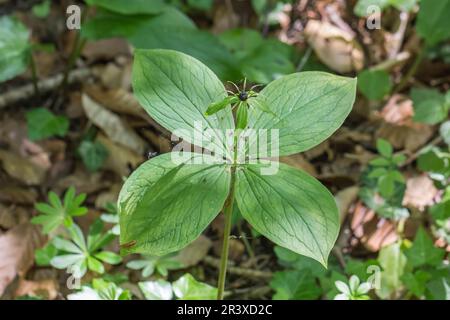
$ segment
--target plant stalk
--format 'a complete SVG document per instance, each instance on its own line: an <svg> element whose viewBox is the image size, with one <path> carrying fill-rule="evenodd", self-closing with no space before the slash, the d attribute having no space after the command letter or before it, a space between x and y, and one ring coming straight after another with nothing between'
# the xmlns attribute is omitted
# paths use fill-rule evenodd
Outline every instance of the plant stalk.
<svg viewBox="0 0 450 320"><path fill-rule="evenodd" d="M231 168L231 176L230 189L228 197L225 202L223 211L225 218L225 224L223 236L223 240L221 256L219 273L218 286L218 291L217 300L222 300L224 296L225 288L225 282L227 269L229 249L229 242L231 230L232 219L234 199L235 187L235 175L236 167L233 165Z"/></svg>
<svg viewBox="0 0 450 320"><path fill-rule="evenodd" d="M40 95L39 89L38 82L37 70L35 61L33 56L31 53L30 62L30 66L32 74L32 80L33 84L34 92L35 97L38 98Z"/></svg>

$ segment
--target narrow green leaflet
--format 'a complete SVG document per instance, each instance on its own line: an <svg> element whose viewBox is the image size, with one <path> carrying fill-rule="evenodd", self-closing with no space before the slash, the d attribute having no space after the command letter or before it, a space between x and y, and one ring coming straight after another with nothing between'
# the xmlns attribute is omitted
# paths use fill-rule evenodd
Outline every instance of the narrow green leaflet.
<svg viewBox="0 0 450 320"><path fill-rule="evenodd" d="M450 0L441 0L437 1L433 0L420 0L420 8L417 20L417 31L419 34L425 41L429 45L435 45L439 42L450 38L450 21L449 17L450 13Z"/></svg>
<svg viewBox="0 0 450 320"><path fill-rule="evenodd" d="M413 243L412 247L408 249L405 253L408 259L408 262L414 267L419 267L425 265L436 266L440 265L445 254L445 250L437 248L433 245L433 241L423 228L420 228L417 233Z"/></svg>
<svg viewBox="0 0 450 320"><path fill-rule="evenodd" d="M153 158L141 165L126 181L119 195L118 208L120 216L121 244L125 251L132 252L139 252L154 255L163 255L180 249L196 239L221 210L228 194L230 179L229 171L224 165L204 164L193 165L185 164L176 165L171 159L171 153ZM191 154L190 158L194 161L203 155Z"/></svg>
<svg viewBox="0 0 450 320"><path fill-rule="evenodd" d="M318 181L304 172L283 164L279 164L279 172L275 175L260 175L261 165L257 164L247 166L237 171L236 201L243 216L256 230L275 243L303 255L313 258L326 266L328 256L338 235L339 227L339 216L337 207L334 199L330 192Z"/></svg>
<svg viewBox="0 0 450 320"><path fill-rule="evenodd" d="M159 13L165 9L167 5L164 2L164 0L151 0L153 1L145 0L126 0L128 1L120 0L85 0L89 5L96 6L113 11L119 13L127 15L138 14L155 14Z"/></svg>
<svg viewBox="0 0 450 320"><path fill-rule="evenodd" d="M228 150L224 136L216 129L234 129L234 123L231 108L226 108L210 116L206 116L205 112L210 104L223 99L227 96L223 85L214 73L198 60L179 52L159 49L161 50L136 50L133 71L133 86L135 94L140 103L151 117L189 143L194 143L194 134L203 135L203 130L210 129L211 133L211 143L219 150L223 151ZM196 124L202 125L200 129Z"/></svg>
<svg viewBox="0 0 450 320"><path fill-rule="evenodd" d="M2 16L0 19L0 82L8 80L24 72L27 68L30 60L31 52L31 47L29 41L30 34L26 27L21 22L15 18L10 16Z"/></svg>
<svg viewBox="0 0 450 320"><path fill-rule="evenodd" d="M279 152L280 156L288 155L307 150L317 145L329 137L341 126L351 110L356 96L356 79L343 77L321 72L315 72L311 71L291 74L280 78L272 82L263 89L255 99L260 104L268 106L272 112L263 112L258 108L254 108L249 113L249 128L256 129L279 129ZM272 147L269 141L268 150Z"/></svg>

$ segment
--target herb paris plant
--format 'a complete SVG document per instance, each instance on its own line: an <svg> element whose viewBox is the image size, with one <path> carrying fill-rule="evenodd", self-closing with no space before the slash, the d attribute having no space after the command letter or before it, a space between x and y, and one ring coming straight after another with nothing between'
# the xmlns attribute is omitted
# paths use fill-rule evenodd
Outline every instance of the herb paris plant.
<svg viewBox="0 0 450 320"><path fill-rule="evenodd" d="M136 252L152 255L163 255L180 249L198 237L222 209L226 217L218 298L223 297L227 256L233 204L235 200L244 218L259 232L277 244L298 253L315 259L326 266L329 253L337 237L339 229L339 218L337 206L330 192L317 180L300 170L280 163L278 173L270 176L261 174L261 169L267 166L256 154L249 154L255 160L252 164L237 162L239 130L234 130L234 145L229 145L223 136L216 134L210 142L215 152L222 151L228 159L196 153L184 153L184 161L180 163L173 162L170 154L163 154L144 163L127 179L119 195L118 208L120 217L121 243L125 252ZM210 115L205 114L210 105L227 98L227 91L215 74L199 61L187 55L172 50L136 50L133 74L133 85L136 96L149 115L172 132L177 132L185 142L194 144L195 133L201 134L206 130L232 130L236 128L231 107L228 105ZM278 141L269 141L269 147L278 146L280 156L289 155L310 149L326 139L341 126L351 109L355 98L356 80L320 72L305 72L288 75L273 81L254 97L255 107L248 110L246 126L240 125L242 129L265 130L278 130L279 136ZM196 126L196 122L201 124L201 129Z"/></svg>

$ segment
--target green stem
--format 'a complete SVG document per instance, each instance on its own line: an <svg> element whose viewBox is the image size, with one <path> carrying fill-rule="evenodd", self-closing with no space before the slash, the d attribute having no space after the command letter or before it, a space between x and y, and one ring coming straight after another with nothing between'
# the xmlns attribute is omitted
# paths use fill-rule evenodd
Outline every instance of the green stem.
<svg viewBox="0 0 450 320"><path fill-rule="evenodd" d="M394 91L397 92L401 91L408 83L410 79L410 78L414 76L417 70L425 55L427 48L426 46L423 46L417 55L411 67L405 75L397 86Z"/></svg>
<svg viewBox="0 0 450 320"><path fill-rule="evenodd" d="M230 189L228 197L225 202L223 211L225 218L225 223L222 248L220 266L218 284L218 291L217 300L222 300L224 295L226 274L227 270L228 259L229 249L229 242L231 230L234 199L235 183L235 173L236 167L232 165L231 170L231 176Z"/></svg>
<svg viewBox="0 0 450 320"><path fill-rule="evenodd" d="M32 75L32 80L34 89L34 93L36 97L39 97L40 93L39 92L38 81L37 70L34 58L31 53L30 64Z"/></svg>

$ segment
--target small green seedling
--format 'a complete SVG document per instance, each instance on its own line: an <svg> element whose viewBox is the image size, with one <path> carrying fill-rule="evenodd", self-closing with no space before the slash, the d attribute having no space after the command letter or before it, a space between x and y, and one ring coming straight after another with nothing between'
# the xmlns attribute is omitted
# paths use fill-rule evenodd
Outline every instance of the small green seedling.
<svg viewBox="0 0 450 320"><path fill-rule="evenodd" d="M156 271L164 277L168 277L168 271L183 268L183 264L175 259L173 254L172 254L161 257L153 256L143 256L142 259L129 261L126 266L131 269L136 270L142 270L142 277L146 278L152 275Z"/></svg>
<svg viewBox="0 0 450 320"><path fill-rule="evenodd" d="M185 142L209 149L196 140L196 135L208 131L214 139L204 139L211 143L214 152L203 154L185 151L181 162L173 160L182 152L174 152L157 156L142 164L126 181L119 195L118 204L120 219L120 241L124 252L160 256L180 250L198 237L222 210L225 216L225 224L217 298L223 299L233 207L235 201L243 217L261 234L281 246L315 259L325 266L339 231L339 213L333 196L320 182L306 173L290 166L266 159L267 157L256 152L250 153L241 161L237 154L242 152L239 138L244 136L243 131L276 133L276 137L263 144L267 150L276 150L277 156L286 156L307 150L322 142L340 127L351 110L356 95L356 79L337 76L322 72L306 72L290 74L273 81L258 93L244 89L229 96L223 84L211 70L199 61L185 54L169 50L136 50L133 72L133 86L136 97L150 116ZM268 174L263 170L269 166L278 168ZM236 105L233 115L232 104ZM247 110L247 105L255 107Z"/></svg>
<svg viewBox="0 0 450 320"><path fill-rule="evenodd" d="M122 260L120 256L113 252L101 250L107 245L116 237L110 232L103 233L103 224L99 219L91 225L86 242L86 240L80 228L75 224L68 228L69 234L69 240L59 237L55 237L52 241L53 246L58 249L59 254L50 260L50 264L54 267L60 269L65 269L70 268L72 273L81 278L86 273L88 269L97 273L103 274L105 270L102 262L114 265L120 263Z"/></svg>
<svg viewBox="0 0 450 320"><path fill-rule="evenodd" d="M344 281L336 281L335 284L336 288L341 292L335 296L334 300L368 300L370 299L367 294L371 289L371 285L369 282L365 282L361 283L359 278L355 275L351 275L348 286Z"/></svg>
<svg viewBox="0 0 450 320"><path fill-rule="evenodd" d="M383 139L377 139L377 150L381 156L370 161L370 164L375 168L368 173L368 177L377 179L378 192L385 198L389 198L393 195L396 182L404 184L405 180L402 174L398 170L398 166L402 164L407 158L402 154L394 155L392 145L387 141Z"/></svg>
<svg viewBox="0 0 450 320"><path fill-rule="evenodd" d="M407 158L402 154L394 154L392 145L388 141L381 139L377 139L377 150L380 156L370 161L368 167L363 174L362 179L362 187L359 194L361 198L369 207L377 212L381 216L397 220L409 216L409 211L402 207L403 196L406 188L405 179L398 169L400 165L404 163Z"/></svg>
<svg viewBox="0 0 450 320"><path fill-rule="evenodd" d="M131 295L130 291L118 287L115 283L106 281L102 279L92 279L92 286L83 286L79 292L73 293L68 295L67 298L69 300L131 300Z"/></svg>
<svg viewBox="0 0 450 320"><path fill-rule="evenodd" d="M48 198L49 203L36 203L35 208L41 213L30 221L35 224L41 224L43 228L43 232L46 234L50 233L56 230L59 226L63 225L69 228L73 223L73 217L81 216L87 213L87 208L82 205L86 197L86 194L79 194L77 197L75 193L75 188L71 187L65 192L63 203L55 192L49 191Z"/></svg>

